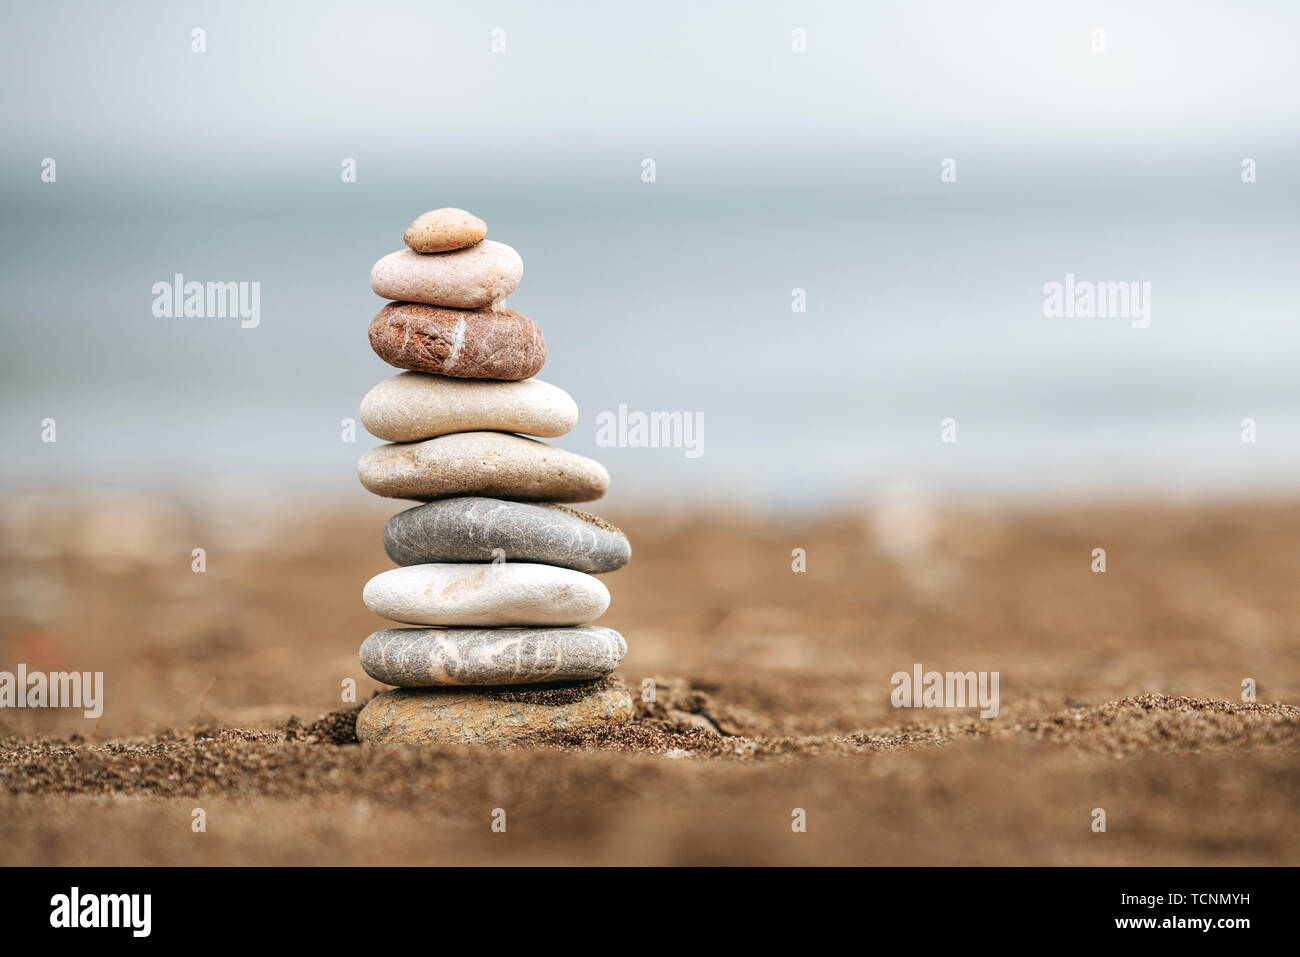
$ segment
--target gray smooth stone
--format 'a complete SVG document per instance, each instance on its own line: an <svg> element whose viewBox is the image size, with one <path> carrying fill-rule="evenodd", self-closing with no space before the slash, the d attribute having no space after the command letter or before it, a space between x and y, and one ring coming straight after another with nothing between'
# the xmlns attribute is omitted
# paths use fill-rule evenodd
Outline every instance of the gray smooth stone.
<svg viewBox="0 0 1300 957"><path fill-rule="evenodd" d="M486 629L476 628L428 629L420 628L379 630L365 639L360 650L361 667L374 679L398 687L491 686L586 680L601 677L614 671L628 648L619 632L599 626L565 628Z"/></svg>
<svg viewBox="0 0 1300 957"><path fill-rule="evenodd" d="M454 562L491 562L495 557L510 562L524 562L554 565L588 573L601 573L616 570L628 562L632 551L624 533L595 516L560 506L537 505L484 497L468 496L435 501L403 511L390 518L383 531L383 545L390 558L399 565Z"/></svg>

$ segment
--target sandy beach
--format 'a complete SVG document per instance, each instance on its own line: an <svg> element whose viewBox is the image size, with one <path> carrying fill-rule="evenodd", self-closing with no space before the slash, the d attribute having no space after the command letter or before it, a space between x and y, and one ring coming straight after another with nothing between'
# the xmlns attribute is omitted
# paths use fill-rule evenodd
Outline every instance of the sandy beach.
<svg viewBox="0 0 1300 957"><path fill-rule="evenodd" d="M0 518L0 644L4 661L43 671L103 671L106 691L100 719L69 709L0 709L0 862L8 864L710 864L1300 864L1300 591L1300 504L1114 505L1022 510L941 507L921 502L843 509L805 520L755 513L609 512L635 544L631 564L606 578L617 599L601 621L629 638L620 673L639 697L651 679L656 695L620 730L551 739L522 751L361 747L352 741L354 710L380 688L357 665L359 641L384 623L360 604L361 584L390 565L376 534L391 505L219 512L120 492L14 495ZM981 718L978 708L895 708L891 674L923 670L998 673L998 716ZM495 809L506 811L506 833L490 829ZM204 548L206 572L192 572L194 548ZM341 700L345 680L355 680L357 704ZM191 830L195 808L205 811L206 832ZM1105 548L1106 572L1095 572L1094 549ZM1253 680L1256 702L1242 700L1245 680ZM791 570L802 548L807 571Z"/></svg>

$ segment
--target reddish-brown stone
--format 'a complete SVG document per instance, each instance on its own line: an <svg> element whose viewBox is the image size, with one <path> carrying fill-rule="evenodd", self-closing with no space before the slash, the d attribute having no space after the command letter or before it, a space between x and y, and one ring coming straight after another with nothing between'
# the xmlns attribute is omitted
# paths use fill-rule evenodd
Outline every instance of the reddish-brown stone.
<svg viewBox="0 0 1300 957"><path fill-rule="evenodd" d="M543 367L546 355L545 341L538 327L528 317L508 308L474 310L461 310L414 303L388 303L370 324L369 335L372 348L385 361L398 368L461 378L519 380L533 376Z"/></svg>

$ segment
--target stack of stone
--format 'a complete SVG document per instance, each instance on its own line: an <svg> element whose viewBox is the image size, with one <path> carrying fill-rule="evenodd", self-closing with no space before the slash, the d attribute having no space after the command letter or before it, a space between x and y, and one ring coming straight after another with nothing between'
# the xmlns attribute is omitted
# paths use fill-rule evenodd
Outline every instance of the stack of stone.
<svg viewBox="0 0 1300 957"><path fill-rule="evenodd" d="M622 635L608 628L588 625L609 607L609 591L594 575L615 570L630 560L629 542L619 530L594 516L558 504L596 500L608 488L609 473L597 462L520 435L560 437L575 426L579 410L567 392L534 378L546 359L545 341L533 320L503 305L522 277L522 261L513 248L486 238L486 224L460 209L439 209L419 217L405 233L406 248L378 260L370 274L373 291L391 300L372 321L368 336L376 354L403 372L374 386L361 403L361 421L372 434L391 443L368 451L358 463L361 483L377 495L425 502L391 517L383 532L384 548L398 567L375 576L364 588L364 603L375 614L418 627L376 631L361 644L361 665L372 678L398 687L375 696L358 716L357 733L362 741L517 743L536 735L627 721L632 715L632 697L614 671L627 649Z"/></svg>

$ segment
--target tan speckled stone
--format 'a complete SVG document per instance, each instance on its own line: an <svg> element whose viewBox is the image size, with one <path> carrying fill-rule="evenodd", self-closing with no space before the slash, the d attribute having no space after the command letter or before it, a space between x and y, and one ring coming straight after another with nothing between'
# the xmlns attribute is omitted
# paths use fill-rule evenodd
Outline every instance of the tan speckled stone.
<svg viewBox="0 0 1300 957"><path fill-rule="evenodd" d="M359 479L369 491L385 497L430 500L456 495L478 495L526 501L581 502L598 499L608 490L609 474L603 466L594 460L523 437L499 432L469 432L449 434L420 442L380 446L364 454L358 464Z"/></svg>
<svg viewBox="0 0 1300 957"><path fill-rule="evenodd" d="M463 210L455 208L440 208L423 214L410 225L404 235L404 243L417 253L437 253L469 247L483 240L487 233L487 226L482 220Z"/></svg>
<svg viewBox="0 0 1300 957"><path fill-rule="evenodd" d="M459 378L513 380L526 379L536 374L545 363L546 345L540 330L528 317L509 309L460 310L413 303L390 303L377 314L369 327L369 338L373 349L384 361L398 368Z"/></svg>
<svg viewBox="0 0 1300 957"><path fill-rule="evenodd" d="M373 291L384 298L406 302L415 302L461 309L480 309L503 299L515 289L523 275L523 263L517 252L507 245L488 239L470 247L445 253L424 254L405 248L381 258L372 268L370 280Z"/></svg>
<svg viewBox="0 0 1300 957"><path fill-rule="evenodd" d="M565 435L578 421L578 409L573 399L563 390L533 377L520 381L498 381L451 378L406 371L379 383L366 394L360 406L361 423L374 436L392 442L417 441L455 432L472 431L502 431L549 437Z"/></svg>
<svg viewBox="0 0 1300 957"><path fill-rule="evenodd" d="M384 692L371 699L359 713L356 724L357 737L364 743L451 744L509 746L523 744L541 735L623 724L631 720L635 708L626 683L616 674L595 680L571 684L507 688L481 688L468 691L455 688L399 689Z"/></svg>

